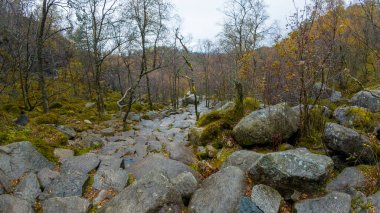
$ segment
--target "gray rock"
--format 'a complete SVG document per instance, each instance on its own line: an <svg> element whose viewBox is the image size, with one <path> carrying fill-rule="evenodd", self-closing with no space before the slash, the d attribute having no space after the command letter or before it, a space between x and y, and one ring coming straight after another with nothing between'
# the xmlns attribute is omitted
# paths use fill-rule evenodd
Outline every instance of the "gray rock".
<svg viewBox="0 0 380 213"><path fill-rule="evenodd" d="M78 171L83 173L86 174L92 170L98 167L100 161L97 155L96 155L92 153L88 153L83 155L69 158L62 160L61 171L62 173L66 173L70 171Z"/></svg>
<svg viewBox="0 0 380 213"><path fill-rule="evenodd" d="M197 152L196 154L199 158L203 159L208 158L208 152L206 148L207 147L202 146L198 146L197 148Z"/></svg>
<svg viewBox="0 0 380 213"><path fill-rule="evenodd" d="M323 212L328 213L349 213L350 211L351 203L351 199L350 195L338 192L333 192L321 198L320 198L305 200L298 202L294 205L294 209L298 212L307 213L319 213Z"/></svg>
<svg viewBox="0 0 380 213"><path fill-rule="evenodd" d="M343 154L349 157L353 160L359 160L366 163L370 163L375 161L373 151L370 142L368 138L360 134L356 131L334 123L327 123L324 131L323 140L327 147L338 154Z"/></svg>
<svg viewBox="0 0 380 213"><path fill-rule="evenodd" d="M201 138L201 135L204 130L204 128L200 128L194 127L190 129L188 135L188 139L191 144L198 145L202 145L200 138Z"/></svg>
<svg viewBox="0 0 380 213"><path fill-rule="evenodd" d="M100 135L95 134L91 133L82 133L81 140L79 140L79 145L83 146L81 147L89 148L95 146L101 145L104 144L104 140L102 139Z"/></svg>
<svg viewBox="0 0 380 213"><path fill-rule="evenodd" d="M314 105L307 105L309 112L314 112L321 113L327 118L331 118L332 114L333 114L331 110L327 107L326 106ZM304 106L306 106L302 104L300 105L299 105L292 107L292 110L297 113L298 116L300 116L301 110L304 110Z"/></svg>
<svg viewBox="0 0 380 213"><path fill-rule="evenodd" d="M362 118L359 116L364 116L362 115L358 115L357 111L363 112L370 115L371 113L366 109L362 107L352 106L348 106L350 107L340 107L335 110L333 115L335 119L337 119L340 125L341 124L349 127L353 127L357 125L359 123L357 122L362 122Z"/></svg>
<svg viewBox="0 0 380 213"><path fill-rule="evenodd" d="M137 162L129 167L127 169L128 172L133 174L134 177L138 180L149 173L150 172L156 170L162 170L166 172L169 178L174 178L180 174L184 172L191 172L195 177L199 178L200 174L181 162L168 159L161 155L157 154L153 154L138 162Z"/></svg>
<svg viewBox="0 0 380 213"><path fill-rule="evenodd" d="M32 213L34 212L30 203L29 203L25 200L18 198L8 194L2 194L4 195L0 195L0 212L5 213Z"/></svg>
<svg viewBox="0 0 380 213"><path fill-rule="evenodd" d="M119 194L109 201L104 207L100 209L99 213L114 212L139 212L143 213L154 212L181 212L183 207L181 196L174 187L165 173L161 171L156 171L148 174L135 183L126 188ZM171 211L168 211L170 207Z"/></svg>
<svg viewBox="0 0 380 213"><path fill-rule="evenodd" d="M246 197L241 197L240 200L238 209L238 213L264 213L261 209L257 207L255 203L253 203L253 202L250 198Z"/></svg>
<svg viewBox="0 0 380 213"><path fill-rule="evenodd" d="M235 103L231 101L226 103L223 105L223 106L218 109L218 110L223 111L233 110L235 106Z"/></svg>
<svg viewBox="0 0 380 213"><path fill-rule="evenodd" d="M363 107L373 112L376 112L380 110L380 90L373 90L369 91L361 91L354 95L349 101L351 105ZM373 95L374 93L375 95L375 96Z"/></svg>
<svg viewBox="0 0 380 213"><path fill-rule="evenodd" d="M39 181L39 182L42 187L43 188L47 187L51 182L51 181L59 176L59 172L53 171L47 168L44 168L38 172L37 177Z"/></svg>
<svg viewBox="0 0 380 213"><path fill-rule="evenodd" d="M54 151L54 155L60 160L58 161L62 161L64 159L69 158L74 156L74 151L69 149L55 148Z"/></svg>
<svg viewBox="0 0 380 213"><path fill-rule="evenodd" d="M235 167L227 167L212 175L205 180L203 182L198 190L194 194L191 199L188 209L188 213L209 212L219 213L236 212L238 209L239 201L244 192L245 183L244 182L244 174L239 168Z"/></svg>
<svg viewBox="0 0 380 213"><path fill-rule="evenodd" d="M98 169L97 169L98 171L105 170L117 170L121 168L122 161L123 159L111 156L100 156L100 164Z"/></svg>
<svg viewBox="0 0 380 213"><path fill-rule="evenodd" d="M147 151L150 152L155 152L157 153L161 151L162 147L161 143L157 141L148 141L147 143L146 141Z"/></svg>
<svg viewBox="0 0 380 213"><path fill-rule="evenodd" d="M111 188L119 192L123 190L127 184L129 178L128 173L128 172L122 169L114 170L108 170L105 169L98 171L94 177L94 181L93 188L100 190L105 189L111 189Z"/></svg>
<svg viewBox="0 0 380 213"><path fill-rule="evenodd" d="M353 189L361 191L365 191L371 188L376 188L376 186L378 181L373 181L376 179L370 178L364 175L362 171L357 167L349 167L344 169L341 173L326 186L326 189L330 191L337 191L347 193Z"/></svg>
<svg viewBox="0 0 380 213"><path fill-rule="evenodd" d="M15 196L22 199L27 201L34 204L35 200L41 192L40 186L36 175L33 173L29 173L17 186L14 193Z"/></svg>
<svg viewBox="0 0 380 213"><path fill-rule="evenodd" d="M263 156L249 169L249 174L251 174L256 183L262 183L278 189L308 191L320 188L324 185L327 178L332 171L333 167L333 161L329 157L321 155L313 154L304 148L297 149L280 152L270 153Z"/></svg>
<svg viewBox="0 0 380 213"><path fill-rule="evenodd" d="M59 125L56 127L58 131L62 132L64 134L69 138L67 139L72 139L76 137L77 134L75 130L74 129L74 128L64 126L60 125Z"/></svg>
<svg viewBox="0 0 380 213"><path fill-rule="evenodd" d="M171 159L182 162L183 163L187 165L190 165L195 163L198 161L195 155L191 149L182 144L176 143L170 143L166 146L166 150L169 154L170 159Z"/></svg>
<svg viewBox="0 0 380 213"><path fill-rule="evenodd" d="M135 151L136 150L129 145L130 144L119 142L109 142L103 146L100 152L103 155L111 155L118 158L122 157L126 155L130 155L134 153Z"/></svg>
<svg viewBox="0 0 380 213"><path fill-rule="evenodd" d="M0 147L0 183L5 187L10 186L10 180L17 179L23 175L28 172L37 172L44 168L52 168L55 166L50 162L35 149L30 142L19 142Z"/></svg>
<svg viewBox="0 0 380 213"><path fill-rule="evenodd" d="M180 193L185 204L188 203L188 202L195 191L197 190L198 186L198 182L197 180L192 173L188 172L184 172L179 175L171 180L176 190Z"/></svg>
<svg viewBox="0 0 380 213"><path fill-rule="evenodd" d="M368 200L372 205L375 211L376 212L380 212L380 191L368 197Z"/></svg>
<svg viewBox="0 0 380 213"><path fill-rule="evenodd" d="M194 94L190 94L188 93L184 98L183 96L182 102L182 106L186 107L187 106L190 104L195 104L195 96ZM197 99L197 103L199 103L199 100L198 100ZM199 99L199 96L198 98Z"/></svg>
<svg viewBox="0 0 380 213"><path fill-rule="evenodd" d="M21 126L26 126L29 122L29 117L24 113L22 113L17 119L15 122L16 125Z"/></svg>
<svg viewBox="0 0 380 213"><path fill-rule="evenodd" d="M281 140L286 140L290 138L298 129L299 118L298 114L288 107L282 104L273 106L256 111L255 111L245 117L234 127L233 131L233 135L237 142L238 143L243 146L258 145L262 144L267 145L271 145L273 141L273 136Z"/></svg>
<svg viewBox="0 0 380 213"><path fill-rule="evenodd" d="M247 172L263 155L255 152L253 151L240 150L233 153L228 157L224 163L223 162L222 168L225 168L229 166L235 166L240 168L243 172Z"/></svg>
<svg viewBox="0 0 380 213"><path fill-rule="evenodd" d="M122 161L121 168L126 169L128 168L136 162L137 161L133 158L129 157L126 157L122 159Z"/></svg>
<svg viewBox="0 0 380 213"><path fill-rule="evenodd" d="M311 96L309 97L315 98L319 96L319 98L324 99L328 99L332 102L336 102L340 100L342 96L342 93L338 91L336 91L328 87L320 82L318 82L314 84L309 95Z"/></svg>
<svg viewBox="0 0 380 213"><path fill-rule="evenodd" d="M110 127L108 128L103 129L99 132L104 136L109 136L113 135L115 131L114 128Z"/></svg>
<svg viewBox="0 0 380 213"><path fill-rule="evenodd" d="M80 197L75 196L73 197L66 197L62 198L58 197L48 199L42 202L42 209L44 213L87 213L89 209L90 205L89 201L85 199Z"/></svg>
<svg viewBox="0 0 380 213"><path fill-rule="evenodd" d="M281 203L282 198L280 194L274 189L268 186L260 184L253 187L252 190L251 198L254 204L255 203L263 212L268 213L275 213L279 212L279 208Z"/></svg>
<svg viewBox="0 0 380 213"><path fill-rule="evenodd" d="M68 171L67 173L63 173L58 177L53 180L44 190L40 197L41 200L45 200L46 198L57 197L65 197L78 196L82 196L82 193L83 187L88 178L88 175L78 171Z"/></svg>
<svg viewBox="0 0 380 213"><path fill-rule="evenodd" d="M215 158L218 152L218 150L211 145L207 145L206 148L208 157L211 158Z"/></svg>
<svg viewBox="0 0 380 213"><path fill-rule="evenodd" d="M173 127L176 128L184 129L189 128L192 124L190 121L186 120L178 120L173 123Z"/></svg>

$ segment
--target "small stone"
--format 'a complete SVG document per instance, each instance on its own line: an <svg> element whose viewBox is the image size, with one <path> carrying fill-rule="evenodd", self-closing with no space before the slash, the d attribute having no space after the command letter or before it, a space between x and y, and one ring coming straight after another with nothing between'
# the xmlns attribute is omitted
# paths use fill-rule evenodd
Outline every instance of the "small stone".
<svg viewBox="0 0 380 213"><path fill-rule="evenodd" d="M267 213L278 213L282 198L280 194L274 189L268 186L260 184L253 187L251 197L252 201L264 212Z"/></svg>
<svg viewBox="0 0 380 213"><path fill-rule="evenodd" d="M256 205L250 198L246 197L241 197L240 200L238 208L238 213L264 213L260 208L256 206Z"/></svg>
<svg viewBox="0 0 380 213"><path fill-rule="evenodd" d="M47 168L43 168L45 169L40 170L37 175L38 180L42 187L43 188L47 187L51 182L53 180L59 176L59 172L53 171Z"/></svg>
<svg viewBox="0 0 380 213"><path fill-rule="evenodd" d="M14 193L16 197L23 199L31 203L34 203L35 200L41 192L40 186L36 175L33 173L29 173L21 182L19 185L18 184Z"/></svg>
<svg viewBox="0 0 380 213"><path fill-rule="evenodd" d="M62 160L61 171L62 173L66 173L70 171L78 171L83 173L86 174L97 167L99 167L98 166L100 162L99 157L92 153L88 153L80 156L76 156Z"/></svg>
<svg viewBox="0 0 380 213"><path fill-rule="evenodd" d="M89 120L84 120L84 123L91 125L93 123Z"/></svg>
<svg viewBox="0 0 380 213"><path fill-rule="evenodd" d="M25 200L18 198L8 194L2 194L4 195L0 195L0 212L9 213L32 213L34 212L30 203L29 203Z"/></svg>
<svg viewBox="0 0 380 213"><path fill-rule="evenodd" d="M127 184L129 178L128 174L129 173L124 170L120 169L116 170L102 170L97 172L94 178L94 182L93 186L94 188L99 190L106 189L113 189L119 192L122 191Z"/></svg>
<svg viewBox="0 0 380 213"><path fill-rule="evenodd" d="M351 208L351 199L350 195L343 193L337 192L333 192L323 197L314 199L309 199L298 202L294 205L294 209L298 212L309 213L325 212L344 213L349 213Z"/></svg>

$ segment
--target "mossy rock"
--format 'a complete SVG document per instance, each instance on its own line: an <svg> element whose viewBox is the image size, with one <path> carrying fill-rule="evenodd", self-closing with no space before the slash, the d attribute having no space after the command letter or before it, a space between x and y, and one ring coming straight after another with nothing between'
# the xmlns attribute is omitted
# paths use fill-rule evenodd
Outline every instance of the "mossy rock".
<svg viewBox="0 0 380 213"><path fill-rule="evenodd" d="M58 124L59 122L60 115L57 113L53 112L49 112L41 115L35 118L34 121L37 124Z"/></svg>
<svg viewBox="0 0 380 213"><path fill-rule="evenodd" d="M200 117L200 118L197 123L199 127L202 127L207 125L211 123L219 120L223 118L225 113L224 111L210 111L212 112L207 113Z"/></svg>

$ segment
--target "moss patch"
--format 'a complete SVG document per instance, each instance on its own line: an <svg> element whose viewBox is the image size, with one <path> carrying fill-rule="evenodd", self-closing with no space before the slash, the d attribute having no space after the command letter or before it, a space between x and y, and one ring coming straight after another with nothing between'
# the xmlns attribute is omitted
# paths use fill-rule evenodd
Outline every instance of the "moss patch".
<svg viewBox="0 0 380 213"><path fill-rule="evenodd" d="M358 129L363 131L368 132L373 130L375 126L375 118L374 114L370 112L365 109L358 107L353 107L348 109L346 114L347 116L352 118L352 126L353 126Z"/></svg>
<svg viewBox="0 0 380 213"><path fill-rule="evenodd" d="M243 101L245 113L247 114L258 109L259 109L260 105L260 101L257 100L257 99L250 97L246 97Z"/></svg>

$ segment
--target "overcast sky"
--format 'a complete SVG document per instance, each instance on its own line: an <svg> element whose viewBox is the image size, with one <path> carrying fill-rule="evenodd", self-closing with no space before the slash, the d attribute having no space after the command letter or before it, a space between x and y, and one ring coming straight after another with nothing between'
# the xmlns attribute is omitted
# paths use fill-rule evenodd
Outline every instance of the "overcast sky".
<svg viewBox="0 0 380 213"><path fill-rule="evenodd" d="M185 35L192 34L193 42L201 39L209 39L214 40L215 36L222 30L221 25L224 17L222 11L225 4L225 0L172 0L175 8L175 12L180 16L183 22L182 30ZM291 0L263 0L267 6L267 12L270 18L268 24L278 21L281 28L285 29L288 17L295 11L293 1ZM295 0L297 7L301 8L304 6L305 0Z"/></svg>

